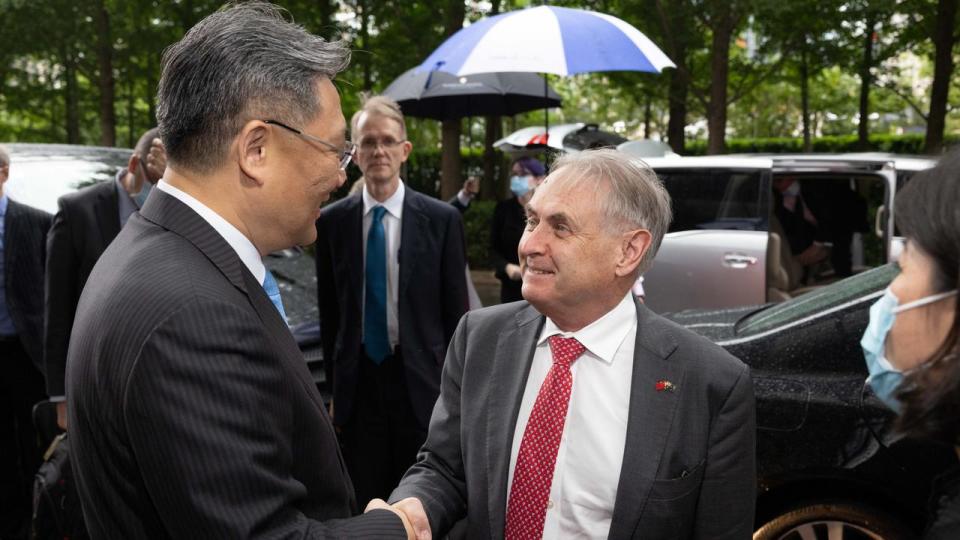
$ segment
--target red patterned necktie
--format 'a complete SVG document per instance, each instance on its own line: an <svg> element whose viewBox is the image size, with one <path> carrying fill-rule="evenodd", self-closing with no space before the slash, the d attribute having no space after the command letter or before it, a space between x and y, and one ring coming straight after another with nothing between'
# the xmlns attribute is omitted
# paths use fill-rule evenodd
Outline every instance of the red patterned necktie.
<svg viewBox="0 0 960 540"><path fill-rule="evenodd" d="M549 345L552 351L553 363L540 389L523 434L517 459L510 493L506 519L505 540L541 540L558 450L565 423L572 386L571 364L585 351L585 347L574 338L566 338L556 335L549 338Z"/></svg>

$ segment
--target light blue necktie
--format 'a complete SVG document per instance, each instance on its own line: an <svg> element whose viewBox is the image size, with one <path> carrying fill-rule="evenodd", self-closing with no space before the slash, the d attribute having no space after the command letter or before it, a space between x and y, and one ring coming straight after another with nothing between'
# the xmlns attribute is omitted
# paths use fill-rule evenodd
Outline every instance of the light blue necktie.
<svg viewBox="0 0 960 540"><path fill-rule="evenodd" d="M386 210L383 206L375 206L373 210L373 214L367 238L365 269L364 335L364 347L367 355L378 365L390 354L390 346L388 336L386 306L387 295L386 274L387 270L385 233L382 220Z"/></svg>
<svg viewBox="0 0 960 540"><path fill-rule="evenodd" d="M266 270L266 274L264 280L263 287L267 295L278 311L283 319L286 321L286 317L282 302L281 296L278 285L274 276L269 270Z"/></svg>

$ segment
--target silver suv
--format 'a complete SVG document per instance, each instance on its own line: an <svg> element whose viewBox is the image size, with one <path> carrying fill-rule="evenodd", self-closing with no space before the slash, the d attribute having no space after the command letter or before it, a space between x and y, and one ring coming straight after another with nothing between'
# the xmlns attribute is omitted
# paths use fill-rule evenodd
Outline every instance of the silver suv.
<svg viewBox="0 0 960 540"><path fill-rule="evenodd" d="M933 166L935 160L879 154L812 155L737 155L698 157L668 157L642 158L662 179L673 200L674 220L652 267L645 275L646 302L654 311L663 312L694 308L726 308L785 300L836 280L896 259L902 241L896 235L892 211L896 191L916 172ZM793 211L807 219L793 219ZM784 211L791 196L790 214Z"/></svg>

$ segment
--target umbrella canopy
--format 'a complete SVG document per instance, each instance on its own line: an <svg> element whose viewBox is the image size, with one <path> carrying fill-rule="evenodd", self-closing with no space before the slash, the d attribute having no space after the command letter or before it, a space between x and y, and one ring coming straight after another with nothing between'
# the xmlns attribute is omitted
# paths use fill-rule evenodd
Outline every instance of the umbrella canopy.
<svg viewBox="0 0 960 540"><path fill-rule="evenodd" d="M458 76L442 71L424 72L415 68L407 71L390 84L384 93L398 102L406 116L445 120L473 116L498 115L513 115L532 110L560 106L562 98L552 89L547 87L544 77L533 73L490 73L466 76Z"/></svg>
<svg viewBox="0 0 960 540"><path fill-rule="evenodd" d="M636 28L613 16L584 10L549 6L541 6L506 13L481 20L459 31L448 39L416 69L429 71L439 69L461 75L492 72L523 72L571 75L580 73L617 70L657 72L675 65L658 47Z"/></svg>
<svg viewBox="0 0 960 540"><path fill-rule="evenodd" d="M493 143L494 147L508 153L526 153L530 150L541 151L545 148L574 152L597 147L614 147L626 141L626 139L617 134L605 131L599 129L597 124L573 123L550 126L546 132L543 126L533 126L520 129Z"/></svg>

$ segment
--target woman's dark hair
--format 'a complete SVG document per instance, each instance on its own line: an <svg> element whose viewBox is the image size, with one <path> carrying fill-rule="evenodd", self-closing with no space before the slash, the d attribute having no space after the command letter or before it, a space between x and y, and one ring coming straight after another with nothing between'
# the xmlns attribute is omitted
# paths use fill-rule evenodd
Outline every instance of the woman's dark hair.
<svg viewBox="0 0 960 540"><path fill-rule="evenodd" d="M896 196L895 211L897 225L906 238L931 258L935 266L934 291L941 292L960 289L960 148L941 158L936 167L916 174ZM896 396L903 406L896 427L899 431L909 435L935 439L953 445L960 445L960 340L960 302L957 303L953 324L946 338L930 359L906 375Z"/></svg>

